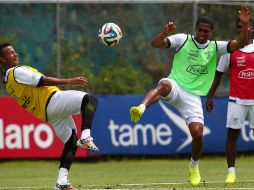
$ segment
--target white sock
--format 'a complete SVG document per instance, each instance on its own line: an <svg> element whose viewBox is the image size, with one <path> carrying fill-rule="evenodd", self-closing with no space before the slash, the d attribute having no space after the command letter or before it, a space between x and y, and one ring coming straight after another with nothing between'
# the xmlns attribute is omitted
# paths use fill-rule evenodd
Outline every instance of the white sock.
<svg viewBox="0 0 254 190"><path fill-rule="evenodd" d="M63 185L67 184L67 182L68 170L65 168L60 168L59 171L57 182L59 185Z"/></svg>
<svg viewBox="0 0 254 190"><path fill-rule="evenodd" d="M198 167L198 164L199 160L196 161L191 158L190 165L192 168Z"/></svg>
<svg viewBox="0 0 254 190"><path fill-rule="evenodd" d="M228 169L228 173L234 173L235 175L235 167L229 167Z"/></svg>
<svg viewBox="0 0 254 190"><path fill-rule="evenodd" d="M146 106L144 104L140 104L139 106L142 110L142 112L143 114L146 109Z"/></svg>
<svg viewBox="0 0 254 190"><path fill-rule="evenodd" d="M81 139L84 139L88 137L89 135L90 137L91 130L89 129L84 129L81 134Z"/></svg>

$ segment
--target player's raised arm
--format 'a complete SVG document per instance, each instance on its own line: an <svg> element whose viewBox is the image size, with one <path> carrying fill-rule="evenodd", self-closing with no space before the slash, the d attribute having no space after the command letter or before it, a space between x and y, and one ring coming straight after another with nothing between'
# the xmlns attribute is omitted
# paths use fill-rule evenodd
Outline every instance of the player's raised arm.
<svg viewBox="0 0 254 190"><path fill-rule="evenodd" d="M168 22L164 27L163 31L158 34L152 39L151 46L155 48L168 48L169 46L169 44L167 40L166 39L167 36L176 29L176 25L172 22Z"/></svg>
<svg viewBox="0 0 254 190"><path fill-rule="evenodd" d="M240 12L239 10L239 15L240 21L242 24L240 32L237 39L230 42L229 48L229 52L232 52L243 47L248 39L248 31L250 16L249 8L246 6L242 6Z"/></svg>

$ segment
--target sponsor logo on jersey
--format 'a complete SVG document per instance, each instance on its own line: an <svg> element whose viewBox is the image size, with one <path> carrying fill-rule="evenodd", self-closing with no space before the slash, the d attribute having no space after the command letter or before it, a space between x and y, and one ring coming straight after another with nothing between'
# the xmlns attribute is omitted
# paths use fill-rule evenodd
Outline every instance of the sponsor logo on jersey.
<svg viewBox="0 0 254 190"><path fill-rule="evenodd" d="M246 66L245 63L246 59L245 61L245 56L239 56L241 57L236 57L236 59L237 67L241 67Z"/></svg>
<svg viewBox="0 0 254 190"><path fill-rule="evenodd" d="M253 68L249 68L244 70L243 70L239 72L238 77L239 78L250 79L254 79L254 69Z"/></svg>
<svg viewBox="0 0 254 190"><path fill-rule="evenodd" d="M197 75L203 74L207 74L208 73L207 66L195 65L189 65L187 69L186 70L187 72Z"/></svg>

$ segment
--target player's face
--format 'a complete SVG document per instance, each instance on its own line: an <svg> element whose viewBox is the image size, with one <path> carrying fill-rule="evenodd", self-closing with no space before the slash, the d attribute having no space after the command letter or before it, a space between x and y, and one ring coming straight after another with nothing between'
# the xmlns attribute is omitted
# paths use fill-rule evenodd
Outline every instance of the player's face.
<svg viewBox="0 0 254 190"><path fill-rule="evenodd" d="M12 46L8 46L6 47L2 50L3 52L2 61L7 65L10 67L11 67L15 66L19 64L19 61L18 54L17 54Z"/></svg>
<svg viewBox="0 0 254 190"><path fill-rule="evenodd" d="M195 39L196 41L202 44L207 42L207 40L211 37L213 30L211 28L210 24L206 23L200 23L196 26L195 30L196 34Z"/></svg>

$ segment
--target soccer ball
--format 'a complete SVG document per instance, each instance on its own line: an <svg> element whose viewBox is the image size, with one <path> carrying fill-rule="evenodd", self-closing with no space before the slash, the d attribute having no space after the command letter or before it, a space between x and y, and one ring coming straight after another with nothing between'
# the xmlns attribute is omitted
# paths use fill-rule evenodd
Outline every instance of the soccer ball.
<svg viewBox="0 0 254 190"><path fill-rule="evenodd" d="M122 37L122 33L120 27L114 23L105 23L99 30L98 36L100 41L105 45L111 47L116 46L119 42Z"/></svg>

